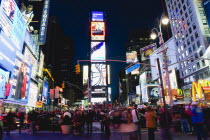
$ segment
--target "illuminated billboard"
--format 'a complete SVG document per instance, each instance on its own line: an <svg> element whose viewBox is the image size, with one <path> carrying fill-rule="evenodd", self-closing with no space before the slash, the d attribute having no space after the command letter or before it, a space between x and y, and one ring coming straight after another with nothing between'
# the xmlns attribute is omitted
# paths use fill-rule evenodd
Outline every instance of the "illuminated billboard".
<svg viewBox="0 0 210 140"><path fill-rule="evenodd" d="M17 52L16 58L15 60L15 64L13 76L13 80L12 97L10 97L18 100L25 101L27 102L28 98L28 95L30 83L31 67L31 63L27 60L25 59L24 61L24 57L21 53Z"/></svg>
<svg viewBox="0 0 210 140"><path fill-rule="evenodd" d="M145 47L140 49L141 58L141 62L142 61L149 59L149 57L157 48L157 47L156 43L152 43L154 44L151 44Z"/></svg>
<svg viewBox="0 0 210 140"><path fill-rule="evenodd" d="M84 65L83 68L83 85L87 84L88 82L88 73L89 69L88 71L88 65Z"/></svg>
<svg viewBox="0 0 210 140"><path fill-rule="evenodd" d="M0 30L1 30L5 33L8 38L10 38L15 45L14 45L20 52L22 49L25 35L26 27L26 22L21 13L19 9L14 0L2 0L1 5L0 12L1 10L0 17Z"/></svg>
<svg viewBox="0 0 210 140"><path fill-rule="evenodd" d="M131 51L133 52L127 52L126 55L126 59L127 63L133 63L138 62L137 53L136 51Z"/></svg>
<svg viewBox="0 0 210 140"><path fill-rule="evenodd" d="M140 83L141 87L142 101L143 103L147 103L148 101L148 93L147 89L146 76L146 72L144 72L144 73L140 75Z"/></svg>
<svg viewBox="0 0 210 140"><path fill-rule="evenodd" d="M107 85L106 80L106 64L102 63L98 63L94 64L91 64L91 86L105 86Z"/></svg>
<svg viewBox="0 0 210 140"><path fill-rule="evenodd" d="M0 98L4 98L4 96L7 97L5 96L9 96L10 90L9 75L11 73L0 68ZM7 86L9 86L8 88L7 90Z"/></svg>
<svg viewBox="0 0 210 140"><path fill-rule="evenodd" d="M38 85L33 82L30 83L30 88L28 100L28 104L27 105L32 107L36 107L37 98L38 94Z"/></svg>
<svg viewBox="0 0 210 140"><path fill-rule="evenodd" d="M104 13L100 11L92 11L92 21L104 21Z"/></svg>
<svg viewBox="0 0 210 140"><path fill-rule="evenodd" d="M106 52L105 51L105 42L91 42L91 60L98 60L100 61L95 61L93 62L98 62L102 61L102 62L106 59L105 56Z"/></svg>
<svg viewBox="0 0 210 140"><path fill-rule="evenodd" d="M91 40L105 40L105 23L103 22L91 22Z"/></svg>
<svg viewBox="0 0 210 140"><path fill-rule="evenodd" d="M40 53L39 66L38 72L38 76L42 77L43 72L44 60L44 55L42 51Z"/></svg>

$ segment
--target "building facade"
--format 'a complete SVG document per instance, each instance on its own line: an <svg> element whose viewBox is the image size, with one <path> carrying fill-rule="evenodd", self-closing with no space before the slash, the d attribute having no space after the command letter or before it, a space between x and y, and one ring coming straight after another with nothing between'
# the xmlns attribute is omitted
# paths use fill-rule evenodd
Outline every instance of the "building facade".
<svg viewBox="0 0 210 140"><path fill-rule="evenodd" d="M180 65L180 78L184 79L184 83L186 86L199 79L204 79L210 76L207 72L207 74L203 74L205 70L208 66L208 61L206 60L198 59L202 57L209 46L210 40L210 35L209 28L206 16L202 4L202 0L166 0L166 4L170 21L172 33L176 43L177 48L177 52L175 49L174 52L177 55L178 61L183 61ZM184 61L182 60L192 59L189 61Z"/></svg>

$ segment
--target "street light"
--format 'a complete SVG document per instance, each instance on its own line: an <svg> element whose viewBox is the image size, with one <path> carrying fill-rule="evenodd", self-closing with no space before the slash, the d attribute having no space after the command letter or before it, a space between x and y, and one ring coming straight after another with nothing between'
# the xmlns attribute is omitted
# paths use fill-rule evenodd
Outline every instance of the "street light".
<svg viewBox="0 0 210 140"><path fill-rule="evenodd" d="M151 31L151 33L150 37L153 39L155 39L157 36L158 34L159 40L159 44L162 49L159 53L161 53L162 51L163 57L163 61L165 73L166 76L165 77L167 91L169 98L169 102L170 106L173 106L173 101L171 93L170 81L169 79L168 64L167 52L167 48L165 48L164 43L163 36L162 38L161 22L163 25L167 25L169 22L169 20L167 16L163 13L160 19L162 21L159 21L159 31L157 28L153 28ZM162 87L162 95L163 93L162 97L165 98L164 94L164 90ZM161 76L160 74L159 76ZM164 103L165 105L165 102Z"/></svg>

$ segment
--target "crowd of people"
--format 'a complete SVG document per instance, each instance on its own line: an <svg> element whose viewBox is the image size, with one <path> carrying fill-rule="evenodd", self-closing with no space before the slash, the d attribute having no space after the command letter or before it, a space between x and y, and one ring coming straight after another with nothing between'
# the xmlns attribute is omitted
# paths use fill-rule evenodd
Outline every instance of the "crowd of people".
<svg viewBox="0 0 210 140"><path fill-rule="evenodd" d="M97 109L97 108L89 110L78 109L70 111L69 110L63 111L45 112L47 111L37 111L33 110L26 114L25 112L19 112L15 113L10 110L5 116L3 115L5 126L5 131L9 134L11 129L19 129L19 134L24 127L28 129L30 134L35 134L37 130L43 130L44 128L49 129L48 124L55 123L59 126L64 125L71 125L73 129L72 134L75 135L81 135L84 133L92 134L93 130L93 122L100 122L101 127L100 128L104 134L109 136L111 132L110 129L115 129L123 135L122 139L128 140L133 139L140 140L141 136L141 129L145 127L148 129L148 140L155 140L155 131L160 131L160 135L163 140L171 140L172 138L171 131L177 133L179 132L189 134L195 134L198 140L207 140L208 134L210 131L210 108L206 107L199 107L195 104L189 106L182 105L174 106L170 108L158 107L153 107L149 106L145 108L137 108L137 105L128 108L124 107L118 107L114 109ZM15 122L16 118L18 118L18 123Z"/></svg>

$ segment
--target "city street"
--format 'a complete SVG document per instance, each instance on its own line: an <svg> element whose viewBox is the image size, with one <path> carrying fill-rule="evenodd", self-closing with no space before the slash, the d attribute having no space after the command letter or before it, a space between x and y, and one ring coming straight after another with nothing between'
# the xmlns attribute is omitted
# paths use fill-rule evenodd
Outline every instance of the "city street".
<svg viewBox="0 0 210 140"><path fill-rule="evenodd" d="M106 134L101 133L100 128L100 124L97 122L96 122L92 125L94 125L93 130L93 134L89 134L85 133L80 136L66 135L61 134L63 133L56 131L53 135L53 132L52 131L44 132L43 131L39 132L35 135L29 135L27 130L22 132L24 133L20 134L16 131L11 132L10 136L5 133L3 140L23 140L27 139L34 140L49 140L47 139L54 140L75 140L75 139L78 140L123 140L123 133L121 133L117 130L113 130L111 127L111 135L109 136L104 135ZM186 135L182 133L180 134L176 134L172 137L175 138L172 140L196 140L196 137L194 136ZM147 140L148 139L147 135L148 133L146 128L142 129L142 135L141 139L143 140ZM161 140L160 136L159 131L154 132L156 136L156 140Z"/></svg>

